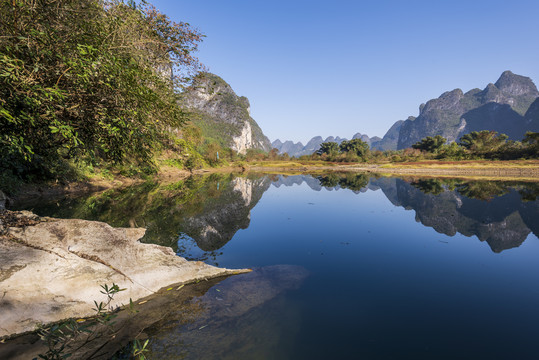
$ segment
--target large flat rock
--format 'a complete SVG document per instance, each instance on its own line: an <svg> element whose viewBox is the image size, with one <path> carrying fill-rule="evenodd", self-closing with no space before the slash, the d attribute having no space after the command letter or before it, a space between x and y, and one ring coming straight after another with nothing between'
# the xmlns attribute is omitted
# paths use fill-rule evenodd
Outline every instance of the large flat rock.
<svg viewBox="0 0 539 360"><path fill-rule="evenodd" d="M14 227L7 223L0 239L0 337L35 330L38 325L73 317L93 316L94 301L106 301L106 296L100 293L101 285L114 283L126 289L115 296L113 306L127 305L130 299L135 300L153 294L161 288L171 284L191 282L246 271L217 268L200 262L190 262L178 256L169 248L151 244L143 244L138 241L146 230L137 228L114 228L104 223L80 220L70 220L40 219L37 224L22 221ZM22 217L35 218L32 214L25 213Z"/></svg>

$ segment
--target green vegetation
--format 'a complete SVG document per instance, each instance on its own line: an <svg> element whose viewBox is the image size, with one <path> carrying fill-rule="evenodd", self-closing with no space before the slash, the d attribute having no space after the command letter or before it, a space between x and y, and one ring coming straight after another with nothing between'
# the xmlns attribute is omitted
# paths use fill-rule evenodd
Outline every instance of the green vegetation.
<svg viewBox="0 0 539 360"><path fill-rule="evenodd" d="M325 142L320 145L320 149L310 157L313 159L321 158L322 160L335 161L342 161L351 162L366 161L370 153L369 145L361 139L354 139L347 141L343 141L340 145L335 142Z"/></svg>
<svg viewBox="0 0 539 360"><path fill-rule="evenodd" d="M76 352L92 343L99 342L107 343L116 336L115 320L117 317L117 310L111 304L116 294L124 290L114 283L110 286L102 284L100 293L106 295L107 299L105 302L100 302L94 301L95 307L95 315L87 319L69 319L63 322L39 329L38 333L42 341L46 342L47 350L44 354L39 354L39 358L47 360L58 360L71 358L72 352ZM148 339L143 343L138 340L133 340L126 348L126 356L131 359L144 360L147 349ZM131 314L135 313L133 301L128 308ZM93 358L94 353L90 358Z"/></svg>
<svg viewBox="0 0 539 360"><path fill-rule="evenodd" d="M528 132L522 142L507 140L507 135L485 130L464 135L459 142L452 142L448 144L446 139L439 135L432 137L427 137L416 143L410 148L394 151L368 151L365 143L360 144L358 139L343 142L340 147L335 143L323 143L318 151L314 155L300 157L304 160L314 160L378 163L386 163L415 162L425 160L448 160L452 161L469 160L508 160L535 159L539 158L539 133Z"/></svg>
<svg viewBox="0 0 539 360"><path fill-rule="evenodd" d="M431 137L429 136L416 143L412 145L412 148L428 152L435 152L442 148L442 147L447 141L448 140L440 135L436 135L435 137Z"/></svg>
<svg viewBox="0 0 539 360"><path fill-rule="evenodd" d="M165 147L172 136L167 130L181 127L190 116L177 105L178 93L189 77L200 65L192 55L202 38L201 34L185 23L175 23L143 1L138 7L133 1L126 3L120 0L62 0L1 2L0 44L0 171L3 175L31 181L63 178L72 175L74 163L82 160L92 165L129 163L151 170L155 168L152 161L155 151Z"/></svg>

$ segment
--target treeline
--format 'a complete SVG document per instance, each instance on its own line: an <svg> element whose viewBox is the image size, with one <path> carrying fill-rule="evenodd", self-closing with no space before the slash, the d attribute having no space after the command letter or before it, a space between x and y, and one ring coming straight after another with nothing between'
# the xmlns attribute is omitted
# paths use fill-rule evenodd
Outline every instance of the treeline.
<svg viewBox="0 0 539 360"><path fill-rule="evenodd" d="M61 178L77 164L130 164L150 171L155 168L153 158L156 151L168 146L174 146L176 140L171 129L179 129L190 117L177 103L182 87L201 65L193 55L203 35L187 23L176 23L144 1L137 6L134 1L108 0L3 0L0 4L0 137L0 180L15 178L32 181L49 178Z"/></svg>
<svg viewBox="0 0 539 360"><path fill-rule="evenodd" d="M355 139L338 144L334 142L328 142L322 143L319 150L312 155L302 157L299 159L321 160L337 162L382 162L386 161L397 162L414 161L428 159L451 160L467 160L482 159L501 160L534 159L539 158L539 133L527 132L524 139L520 141L507 140L507 135L492 131L484 130L463 135L458 142L448 142L446 138L439 135L432 137L427 137L416 143L411 148L395 151L370 151L367 143L359 139Z"/></svg>

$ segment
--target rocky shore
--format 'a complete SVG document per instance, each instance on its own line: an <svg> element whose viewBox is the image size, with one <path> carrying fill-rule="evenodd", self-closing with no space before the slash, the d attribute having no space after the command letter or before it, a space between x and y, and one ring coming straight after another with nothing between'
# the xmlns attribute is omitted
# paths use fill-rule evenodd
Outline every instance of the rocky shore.
<svg viewBox="0 0 539 360"><path fill-rule="evenodd" d="M250 270L232 270L214 267L200 262L192 262L179 257L170 248L152 244L143 244L138 241L145 233L145 228L114 228L102 222L45 218L41 218L27 211L15 212L0 208L0 338L35 330L37 326L74 317L86 317L94 314L94 301L104 301L107 297L100 293L101 285L114 283L124 290L115 296L113 306L120 306L155 293L160 289L171 284L185 284L217 277L245 272Z"/></svg>

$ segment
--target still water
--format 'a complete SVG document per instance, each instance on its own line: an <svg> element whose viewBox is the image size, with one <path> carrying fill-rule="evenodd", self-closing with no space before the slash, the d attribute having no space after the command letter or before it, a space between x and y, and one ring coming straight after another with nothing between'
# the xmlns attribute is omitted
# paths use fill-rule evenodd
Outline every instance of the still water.
<svg viewBox="0 0 539 360"><path fill-rule="evenodd" d="M330 174L322 176L216 175L165 185L149 183L121 190L113 190L87 197L19 205L43 216L74 217L105 221L115 226L142 226L148 229L142 241L171 246L181 256L230 268L254 268L252 273L229 278L205 290L203 295L194 298L182 309L172 311L146 330L152 359L539 359L539 200L539 185L532 183L420 179L375 178L365 174Z"/></svg>

